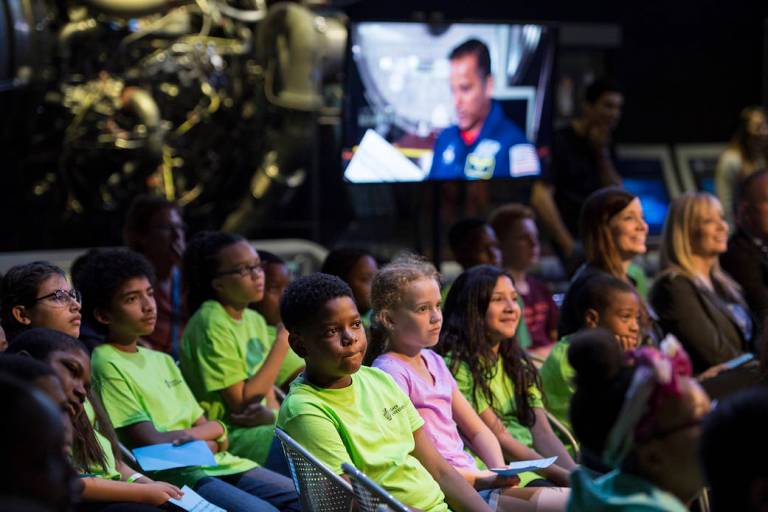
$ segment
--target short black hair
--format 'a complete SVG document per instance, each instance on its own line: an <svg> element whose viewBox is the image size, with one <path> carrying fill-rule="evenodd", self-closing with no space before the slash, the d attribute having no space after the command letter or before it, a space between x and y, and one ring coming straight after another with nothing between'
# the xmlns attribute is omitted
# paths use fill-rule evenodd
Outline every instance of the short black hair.
<svg viewBox="0 0 768 512"><path fill-rule="evenodd" d="M466 41L453 49L449 55L449 60L455 60L468 55L475 55L477 63L477 70L480 77L484 79L488 77L491 73L491 66L490 53L486 44L479 40L474 38Z"/></svg>
<svg viewBox="0 0 768 512"><path fill-rule="evenodd" d="M32 357L27 357L15 354L4 354L0 356L0 374L4 374L23 382L33 384L39 379L43 377L52 376L56 375L50 366Z"/></svg>
<svg viewBox="0 0 768 512"><path fill-rule="evenodd" d="M258 254L262 264L281 264L285 265L286 263L284 259L277 255L271 252L263 250L257 250Z"/></svg>
<svg viewBox="0 0 768 512"><path fill-rule="evenodd" d="M473 237L478 230L486 226L490 226L486 221L480 218L470 217L455 222L450 228L448 234L448 241L451 249L455 256L462 253L471 242Z"/></svg>
<svg viewBox="0 0 768 512"><path fill-rule="evenodd" d="M83 258L78 270L72 277L76 280L74 284L80 291L83 297L82 312L85 320L95 329L99 331L105 331L105 326L96 320L93 312L97 309L108 310L118 288L129 279L139 277L146 277L152 284L156 280L152 264L142 254L126 249L110 249L100 248L90 250Z"/></svg>
<svg viewBox="0 0 768 512"><path fill-rule="evenodd" d="M144 194L135 197L126 214L124 230L139 233L147 233L151 220L156 212L168 209L172 209L179 210L179 206L175 203L170 201L161 196Z"/></svg>
<svg viewBox="0 0 768 512"><path fill-rule="evenodd" d="M574 296L574 303L576 304L577 318L580 326L584 328L584 319L588 310L593 309L601 315L613 300L614 293L619 292L637 294L636 290L630 284L623 280L609 274L599 273L587 279L583 286L578 290Z"/></svg>
<svg viewBox="0 0 768 512"><path fill-rule="evenodd" d="M704 475L709 488L713 512L736 510L747 512L762 510L752 501L751 488L756 480L768 480L768 467L762 462L768 453L768 448L761 441L768 426L768 390L762 387L742 391L719 402L717 406L704 421L699 446ZM738 471L732 471L738 466Z"/></svg>
<svg viewBox="0 0 768 512"><path fill-rule="evenodd" d="M339 277L345 281L349 282L349 274L357 262L363 257L368 256L375 259L373 255L367 250L357 247L340 247L330 251L327 255L321 267L320 272Z"/></svg>
<svg viewBox="0 0 768 512"><path fill-rule="evenodd" d="M54 275L66 276L64 270L57 266L45 261L36 261L14 266L3 277L0 295L0 321L9 341L28 327L18 322L13 316L12 311L14 307L19 305L29 307L34 305L40 283Z"/></svg>
<svg viewBox="0 0 768 512"><path fill-rule="evenodd" d="M78 351L88 354L86 346L79 340L65 333L51 329L45 328L33 328L24 331L10 343L5 353L8 354L17 354L23 352L40 361L46 361L52 352L61 351L71 352Z"/></svg>
<svg viewBox="0 0 768 512"><path fill-rule="evenodd" d="M316 321L318 312L328 301L342 297L349 297L354 303L354 297L351 289L348 284L339 277L317 272L300 278L289 284L284 293L280 305L281 317L286 328L289 332L293 332Z"/></svg>
<svg viewBox="0 0 768 512"><path fill-rule="evenodd" d="M586 88L585 95L585 101L590 104L593 104L598 101L603 94L608 93L622 93L622 90L617 81L610 77L603 77L595 80Z"/></svg>
<svg viewBox="0 0 768 512"><path fill-rule="evenodd" d="M241 236L237 234L219 231L202 231L193 236L188 244L183 256L182 267L182 274L187 296L187 306L190 313L194 313L205 301L217 298L213 288L212 281L216 275L219 262L218 257L219 253L225 248L246 240Z"/></svg>

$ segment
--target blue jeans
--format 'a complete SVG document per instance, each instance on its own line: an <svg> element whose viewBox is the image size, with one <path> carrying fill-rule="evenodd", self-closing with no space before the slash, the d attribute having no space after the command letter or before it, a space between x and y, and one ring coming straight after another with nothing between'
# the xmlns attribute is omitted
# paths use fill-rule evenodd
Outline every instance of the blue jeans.
<svg viewBox="0 0 768 512"><path fill-rule="evenodd" d="M263 468L256 468L243 473L218 477L207 477L202 479L197 483L195 491L210 502L230 512L267 512L290 511L301 512L299 497L290 479Z"/></svg>

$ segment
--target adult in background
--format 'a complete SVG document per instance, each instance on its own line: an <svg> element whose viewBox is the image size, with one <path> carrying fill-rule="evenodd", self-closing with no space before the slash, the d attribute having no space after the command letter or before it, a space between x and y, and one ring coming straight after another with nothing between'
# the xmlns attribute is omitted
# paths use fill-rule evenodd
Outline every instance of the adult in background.
<svg viewBox="0 0 768 512"><path fill-rule="evenodd" d="M758 106L751 106L743 109L740 114L737 129L726 150L720 155L716 169L715 181L716 191L723 206L726 219L731 223L734 210L738 203L738 199L735 195L740 181L754 172L765 169L768 164L768 121L765 110Z"/></svg>
<svg viewBox="0 0 768 512"><path fill-rule="evenodd" d="M123 235L127 246L145 256L153 266L156 276L154 294L157 305L157 320L154 332L145 337L151 348L171 354L174 358L178 360L178 344L187 319L184 309L180 264L182 255L185 249L185 226L178 205L158 196L143 195L137 197L128 210Z"/></svg>
<svg viewBox="0 0 768 512"><path fill-rule="evenodd" d="M690 356L695 374L699 374L747 351L753 338L753 322L737 283L720 268L718 257L727 250L728 229L719 200L710 194L698 192L683 194L671 203L664 227L661 251L661 273L651 290L650 301L658 314L661 327L678 338Z"/></svg>
<svg viewBox="0 0 768 512"><path fill-rule="evenodd" d="M648 231L648 226L644 219L642 206L638 197L622 189L611 187L597 191L589 196L583 206L580 218L580 228L585 250L586 262L577 272L572 279L561 308L557 334L561 337L568 335L580 329L583 322L578 305L582 299L586 283L596 275L608 274L632 284L637 290L640 297L644 300L647 290L646 277L641 268L633 264L633 259L647 251L646 242ZM646 303L641 309L641 343L649 338L658 339L658 333L653 321L654 315Z"/></svg>
<svg viewBox="0 0 768 512"><path fill-rule="evenodd" d="M768 171L763 170L753 173L744 180L740 188L741 192L737 212L737 230L728 242L728 250L720 256L720 265L741 286L744 297L758 324L762 329L768 310Z"/></svg>
<svg viewBox="0 0 768 512"><path fill-rule="evenodd" d="M613 134L620 120L624 97L618 85L610 79L601 79L594 82L587 88L581 116L575 119L567 126L555 132L552 147L552 160L543 180L537 181L533 187L531 201L542 222L566 258L572 255L574 240L579 234L579 216L582 205L591 194L602 187L622 185L621 179L616 169L616 155L613 139Z"/></svg>

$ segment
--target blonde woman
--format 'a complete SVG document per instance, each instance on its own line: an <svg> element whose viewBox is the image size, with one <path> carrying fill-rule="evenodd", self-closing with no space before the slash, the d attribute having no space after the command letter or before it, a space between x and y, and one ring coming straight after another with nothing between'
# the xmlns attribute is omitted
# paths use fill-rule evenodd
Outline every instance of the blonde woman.
<svg viewBox="0 0 768 512"><path fill-rule="evenodd" d="M677 336L689 354L696 374L738 356L747 351L753 336L753 323L738 285L720 268L718 257L727 250L728 228L720 202L709 193L688 193L674 200L671 205L664 226L661 254L662 273L651 290L650 299L664 330Z"/></svg>

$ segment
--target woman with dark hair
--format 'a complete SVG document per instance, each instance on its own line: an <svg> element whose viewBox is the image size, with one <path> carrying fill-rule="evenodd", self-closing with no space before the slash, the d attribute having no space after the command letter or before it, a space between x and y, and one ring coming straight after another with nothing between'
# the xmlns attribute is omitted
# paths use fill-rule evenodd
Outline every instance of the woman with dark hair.
<svg viewBox="0 0 768 512"><path fill-rule="evenodd" d="M710 409L710 400L691 374L690 360L677 342L668 339L661 343L661 351L651 347L642 347L625 355L609 330L595 329L573 335L568 352L569 363L574 367L576 390L571 402L570 416L575 435L581 443L584 462L593 460L608 469L609 473L596 477L586 469L578 469L572 474L569 510L574 512L636 510L667 512L687 512L689 504L703 488L703 478L698 464L697 451L701 421Z"/></svg>
<svg viewBox="0 0 768 512"><path fill-rule="evenodd" d="M739 285L720 268L719 256L727 250L728 228L719 201L712 195L705 193L689 193L675 199L671 205L665 222L661 250L662 273L656 280L651 293L651 303L659 313L661 326L679 339L690 355L695 373L699 374L712 368L706 375L718 373L713 367L742 354L749 349L754 336L754 323L742 295Z"/></svg>
<svg viewBox="0 0 768 512"><path fill-rule="evenodd" d="M445 319L436 350L443 356L462 393L498 439L507 460L521 459L520 443L544 456L558 456L557 464L552 466L546 477L559 486L568 486L568 472L576 466L564 446L553 433L543 407L540 380L536 369L516 340L515 335L521 316L514 284L510 275L495 266L481 265L464 272L455 281L447 297L444 312Z"/></svg>
<svg viewBox="0 0 768 512"><path fill-rule="evenodd" d="M35 327L45 327L63 332L75 338L79 337L81 318L81 298L79 292L71 287L62 268L43 261L37 261L12 267L3 278L0 296L0 321L10 343L24 330Z"/></svg>
<svg viewBox="0 0 768 512"><path fill-rule="evenodd" d="M743 109L740 113L736 131L727 148L720 156L717 164L715 176L715 185L717 194L722 204L726 219L730 222L733 216L734 209L739 200L735 196L738 189L738 184L745 178L756 171L765 169L768 164L768 117L764 109L759 106L750 106Z"/></svg>
<svg viewBox="0 0 768 512"><path fill-rule="evenodd" d="M572 279L562 305L558 333L560 337L571 334L579 329L583 320L579 314L577 303L585 285L594 275L607 274L633 284L636 288L641 298L645 298L645 276L641 269L632 266L632 262L635 257L646 252L646 240L648 232L648 226L644 219L642 206L638 197L622 189L612 187L599 190L589 196L582 208L580 219L580 228L585 251L586 262L577 272ZM653 314L645 304L641 312L641 340L657 336L652 320Z"/></svg>

